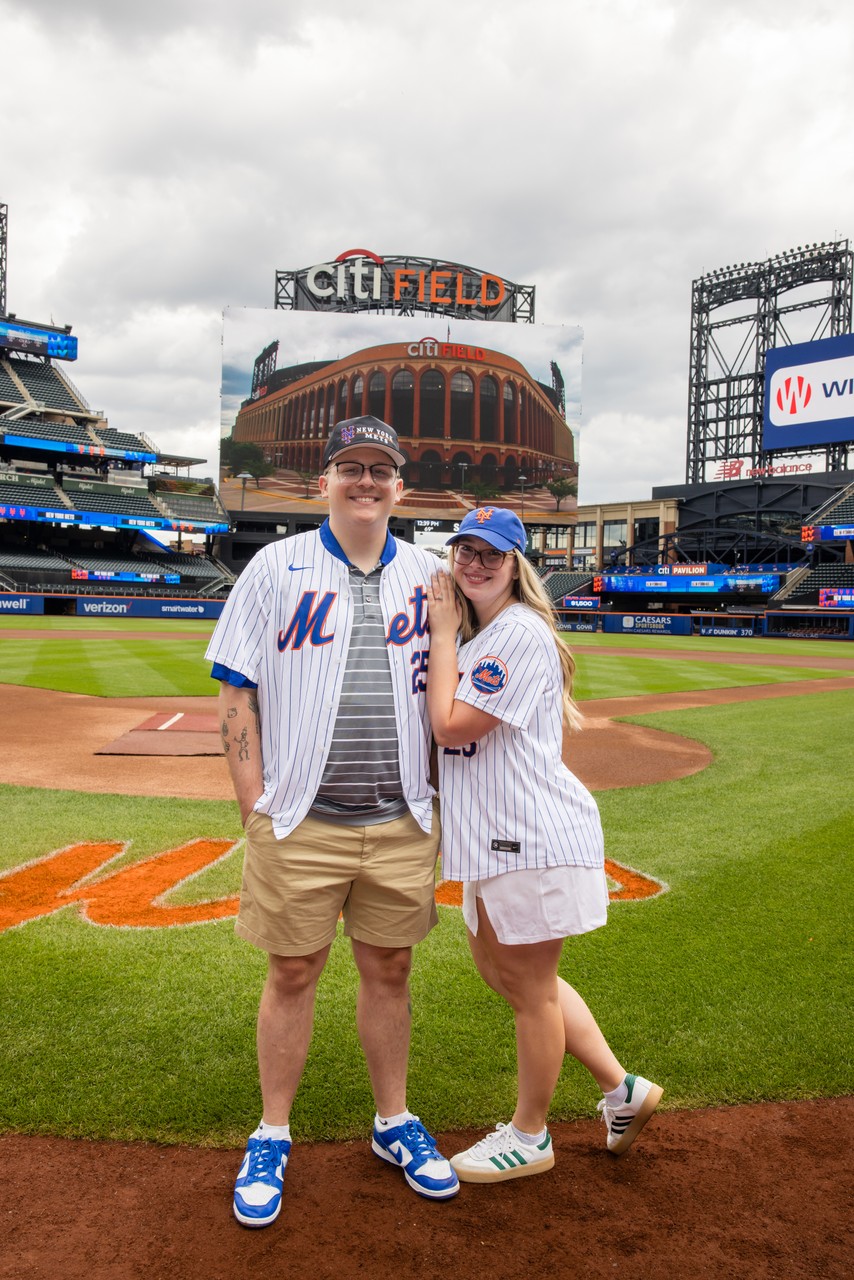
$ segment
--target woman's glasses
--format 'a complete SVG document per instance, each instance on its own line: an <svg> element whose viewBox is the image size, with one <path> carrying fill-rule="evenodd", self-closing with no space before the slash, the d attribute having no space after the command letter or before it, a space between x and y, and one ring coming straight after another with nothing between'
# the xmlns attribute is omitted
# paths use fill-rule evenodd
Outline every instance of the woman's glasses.
<svg viewBox="0 0 854 1280"><path fill-rule="evenodd" d="M461 541L453 546L454 562L464 566L470 564L477 558L485 569L499 569L510 552L505 552L491 548L477 549L473 546Z"/></svg>
<svg viewBox="0 0 854 1280"><path fill-rule="evenodd" d="M395 465L382 463L368 465L357 462L334 463L340 481L344 483L356 483L360 481L365 471L369 471L373 482L380 485L393 483L399 471Z"/></svg>

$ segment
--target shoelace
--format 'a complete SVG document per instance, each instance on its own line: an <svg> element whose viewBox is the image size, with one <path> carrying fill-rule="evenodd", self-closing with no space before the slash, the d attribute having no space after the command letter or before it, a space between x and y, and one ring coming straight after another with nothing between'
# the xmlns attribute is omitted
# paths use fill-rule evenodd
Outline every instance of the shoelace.
<svg viewBox="0 0 854 1280"><path fill-rule="evenodd" d="M274 1142L270 1138L261 1140L260 1145L251 1151L246 1178L250 1181L259 1182L278 1183L278 1166L280 1162L280 1155Z"/></svg>
<svg viewBox="0 0 854 1280"><path fill-rule="evenodd" d="M408 1120L403 1127L405 1138L405 1144L412 1153L425 1159L436 1158L438 1154L432 1139L421 1123L414 1120Z"/></svg>
<svg viewBox="0 0 854 1280"><path fill-rule="evenodd" d="M511 1126L499 1123L495 1130L476 1143L472 1149L475 1158L487 1158L509 1152L519 1142L514 1138Z"/></svg>

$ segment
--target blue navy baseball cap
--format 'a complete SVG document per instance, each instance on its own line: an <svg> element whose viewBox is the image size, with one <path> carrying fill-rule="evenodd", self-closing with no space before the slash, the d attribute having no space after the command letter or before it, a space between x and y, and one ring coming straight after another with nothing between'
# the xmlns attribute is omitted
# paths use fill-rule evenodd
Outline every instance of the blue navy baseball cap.
<svg viewBox="0 0 854 1280"><path fill-rule="evenodd" d="M467 536L477 536L499 550L506 551L515 549L524 554L527 544L525 529L519 517L511 510L488 506L469 511L460 524L458 531L448 539L446 545L450 545Z"/></svg>
<svg viewBox="0 0 854 1280"><path fill-rule="evenodd" d="M392 427L370 414L340 421L335 426L327 442L323 456L323 467L327 467L333 460L341 458L347 453L359 447L370 447L378 449L388 454L399 468L407 462L406 455L401 451L397 434Z"/></svg>

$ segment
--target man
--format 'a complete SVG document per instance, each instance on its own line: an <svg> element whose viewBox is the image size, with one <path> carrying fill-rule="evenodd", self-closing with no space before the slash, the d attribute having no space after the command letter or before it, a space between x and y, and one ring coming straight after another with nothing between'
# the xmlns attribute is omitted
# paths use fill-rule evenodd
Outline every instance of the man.
<svg viewBox="0 0 854 1280"><path fill-rule="evenodd" d="M457 1177L405 1101L410 1021L408 985L412 947L435 925L434 878L440 828L429 776L430 734L424 687L429 644L425 595L436 560L389 535L388 518L403 488L398 469L405 461L394 430L367 415L338 423L327 442L318 486L329 504L329 518L320 529L269 545L258 554L238 579L206 652L221 686L219 706L223 742L247 838L237 934L268 952L268 974L258 1011L257 1046L264 1117L250 1138L234 1192L234 1214L244 1226L266 1227L280 1211L284 1171L291 1148L289 1112L304 1066L312 1031L315 991L342 913L359 975L357 1024L376 1103L372 1148L378 1156L400 1167L408 1184L421 1195L443 1200L458 1193Z"/></svg>

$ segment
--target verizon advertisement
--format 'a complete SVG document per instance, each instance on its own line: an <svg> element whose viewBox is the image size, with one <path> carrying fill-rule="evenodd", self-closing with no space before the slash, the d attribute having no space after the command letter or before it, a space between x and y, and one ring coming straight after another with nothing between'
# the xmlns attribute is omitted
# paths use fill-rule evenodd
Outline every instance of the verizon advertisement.
<svg viewBox="0 0 854 1280"><path fill-rule="evenodd" d="M769 350L766 354L765 402L763 440L763 450L780 450L854 440L854 333L830 339Z"/></svg>

